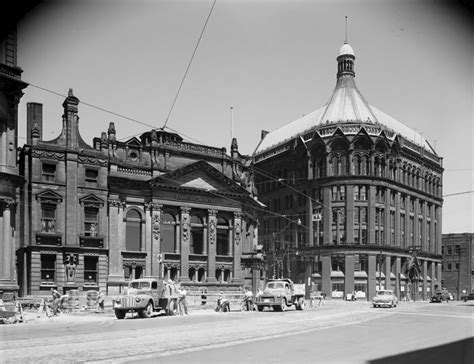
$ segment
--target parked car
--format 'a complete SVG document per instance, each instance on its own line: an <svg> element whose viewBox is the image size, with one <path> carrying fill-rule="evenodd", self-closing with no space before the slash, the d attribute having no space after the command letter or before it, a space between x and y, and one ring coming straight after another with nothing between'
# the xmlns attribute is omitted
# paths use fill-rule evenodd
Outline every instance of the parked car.
<svg viewBox="0 0 474 364"><path fill-rule="evenodd" d="M442 289L440 290L436 290L430 300L430 302L435 303L442 303L443 301L447 301L446 302L454 300L454 298L452 294L447 290L446 289Z"/></svg>
<svg viewBox="0 0 474 364"><path fill-rule="evenodd" d="M393 290L378 290L372 300L373 307L381 307L383 306L396 307L398 303L398 299L396 295L394 294Z"/></svg>

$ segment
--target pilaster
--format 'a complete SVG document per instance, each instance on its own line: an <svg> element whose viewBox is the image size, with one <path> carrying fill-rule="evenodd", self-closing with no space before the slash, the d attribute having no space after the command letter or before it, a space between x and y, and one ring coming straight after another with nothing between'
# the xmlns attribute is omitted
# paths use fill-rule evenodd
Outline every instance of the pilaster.
<svg viewBox="0 0 474 364"><path fill-rule="evenodd" d="M207 242L208 246L208 256L207 263L208 267L207 272L208 270L207 282L216 282L215 272L216 268L216 253L217 231L217 210L212 210L208 210L208 238Z"/></svg>
<svg viewBox="0 0 474 364"><path fill-rule="evenodd" d="M322 258L322 292L326 294L326 297L331 297L332 288L331 285L331 274L332 268L331 259L331 255L324 255L320 258Z"/></svg>
<svg viewBox="0 0 474 364"><path fill-rule="evenodd" d="M346 256L345 254L345 268L344 272L345 278L345 297L354 291L354 272L355 260L354 255L351 255L347 254Z"/></svg>
<svg viewBox="0 0 474 364"><path fill-rule="evenodd" d="M234 215L234 229L233 253L233 277L232 282L241 282L242 280L241 260L242 252L242 213L237 211Z"/></svg>
<svg viewBox="0 0 474 364"><path fill-rule="evenodd" d="M189 257L190 249L189 245L190 235L190 214L189 216L190 208L188 207L181 207L181 249L180 272L180 281L183 282L189 281L188 273L189 269Z"/></svg>
<svg viewBox="0 0 474 364"><path fill-rule="evenodd" d="M367 297L370 302L375 295L376 291L376 255L370 254L368 256L368 285L367 289L368 293Z"/></svg>

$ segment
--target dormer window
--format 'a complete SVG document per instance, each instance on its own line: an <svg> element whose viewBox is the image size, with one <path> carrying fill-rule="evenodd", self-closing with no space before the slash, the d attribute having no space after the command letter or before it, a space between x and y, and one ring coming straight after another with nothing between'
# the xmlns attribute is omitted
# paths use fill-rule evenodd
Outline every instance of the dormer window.
<svg viewBox="0 0 474 364"><path fill-rule="evenodd" d="M50 163L44 163L43 161L42 166L42 174L45 180L50 181L54 181L56 172L56 164Z"/></svg>

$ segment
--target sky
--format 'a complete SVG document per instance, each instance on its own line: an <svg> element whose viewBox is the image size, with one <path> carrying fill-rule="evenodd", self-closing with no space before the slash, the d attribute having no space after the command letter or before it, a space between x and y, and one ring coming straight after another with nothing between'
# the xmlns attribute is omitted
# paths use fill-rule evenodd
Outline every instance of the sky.
<svg viewBox="0 0 474 364"><path fill-rule="evenodd" d="M165 126L171 131L178 132L187 141L230 149L232 135L237 138L240 154L252 155L260 139L261 130L272 131L326 104L335 86L338 50L345 40L345 16L348 17L348 40L355 52L356 85L369 103L423 135L443 158L444 176L443 233L473 232L474 193L463 193L474 190L474 110L474 37L473 14L464 2L435 0L217 0L173 108L173 102L215 0L61 0L49 0L39 4L21 19L18 28L18 66L23 69L22 79L31 85L25 89L19 107L19 147L26 142L26 103L33 102L43 103L43 140L54 139L61 131L62 103L70 87L79 99L79 127L82 137L89 144L114 121L118 139L124 141L151 129Z"/></svg>

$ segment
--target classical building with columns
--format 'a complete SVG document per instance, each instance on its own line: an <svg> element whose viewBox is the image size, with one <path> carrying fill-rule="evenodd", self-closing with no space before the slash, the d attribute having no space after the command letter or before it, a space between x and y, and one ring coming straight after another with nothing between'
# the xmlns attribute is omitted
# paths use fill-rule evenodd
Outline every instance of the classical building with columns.
<svg viewBox="0 0 474 364"><path fill-rule="evenodd" d="M24 180L19 171L17 163L18 118L17 116L18 104L23 94L22 90L28 85L21 80L22 69L17 66L17 54L16 49L17 43L15 18L13 13L9 22L3 20L0 25L0 299L3 292L17 292L18 284L16 276L15 255L18 227L18 192L23 185Z"/></svg>
<svg viewBox="0 0 474 364"><path fill-rule="evenodd" d="M31 103L27 104L27 142L20 154L20 168L27 181L22 191L20 212L22 224L17 253L19 280L22 294L41 294L53 287L65 292L73 289L81 291L104 289L110 294L119 293L130 278L161 277L178 281L193 289L237 289L243 287L258 287L263 267L258 254L258 233L256 211L261 205L256 198L249 168L249 158L239 153L236 139L232 141L230 156L225 149L185 142L180 135L159 129L155 129L124 141L117 139L114 123L89 145L80 137L78 112L79 100L71 89L63 104L62 132L55 140L45 141L42 136L42 104Z"/></svg>
<svg viewBox="0 0 474 364"><path fill-rule="evenodd" d="M290 275L295 281L307 283L309 289L323 291L328 297L342 298L355 291L358 297L371 300L377 288L394 289L399 298L428 298L436 286L441 284L442 159L422 135L374 107L369 105L356 86L354 69L355 53L347 41L340 49L337 59L337 75L336 86L328 103L315 111L271 132L262 131L261 140L254 153L254 172L260 200L268 206L270 213L261 216L260 235L269 259L269 276ZM417 256L421 269L418 281L412 284L408 281L407 266L412 255Z"/></svg>

